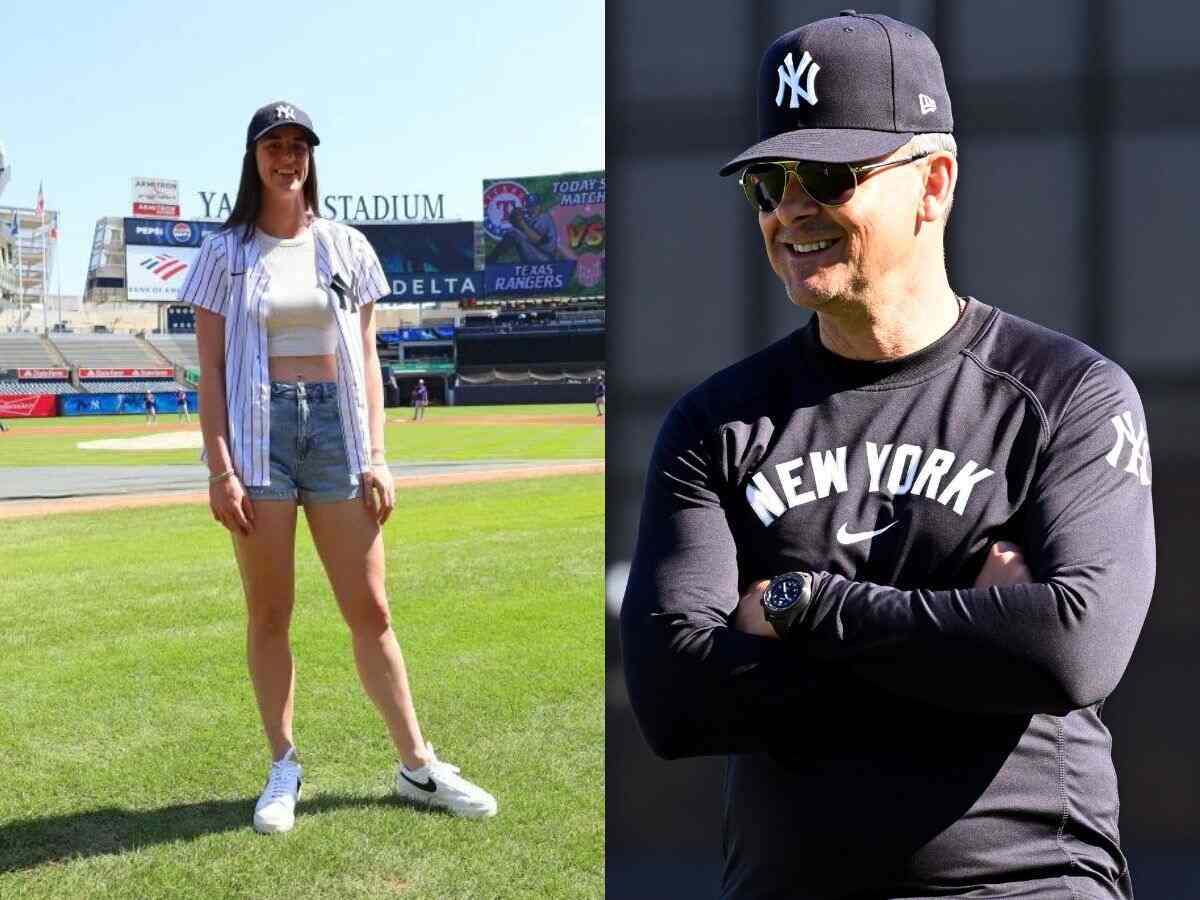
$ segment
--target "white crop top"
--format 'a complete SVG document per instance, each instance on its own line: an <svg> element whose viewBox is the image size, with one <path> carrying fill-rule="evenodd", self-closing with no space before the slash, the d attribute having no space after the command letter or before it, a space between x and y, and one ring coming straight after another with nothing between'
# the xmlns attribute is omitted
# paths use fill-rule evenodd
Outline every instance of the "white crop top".
<svg viewBox="0 0 1200 900"><path fill-rule="evenodd" d="M332 303L337 299L319 283L313 231L308 229L299 237L288 239L276 238L256 228L256 237L270 280L267 301L266 325L269 357L284 356L332 355L336 352L337 334Z"/></svg>

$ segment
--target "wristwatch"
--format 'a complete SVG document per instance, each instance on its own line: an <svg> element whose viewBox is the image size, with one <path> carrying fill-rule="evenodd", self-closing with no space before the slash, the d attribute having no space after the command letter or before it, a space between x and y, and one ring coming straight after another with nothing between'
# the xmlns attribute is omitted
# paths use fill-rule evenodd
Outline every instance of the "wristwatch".
<svg viewBox="0 0 1200 900"><path fill-rule="evenodd" d="M782 574L771 579L761 597L761 601L766 621L772 625L779 636L783 639L793 624L801 618L811 603L812 595L812 577L809 573L796 571Z"/></svg>

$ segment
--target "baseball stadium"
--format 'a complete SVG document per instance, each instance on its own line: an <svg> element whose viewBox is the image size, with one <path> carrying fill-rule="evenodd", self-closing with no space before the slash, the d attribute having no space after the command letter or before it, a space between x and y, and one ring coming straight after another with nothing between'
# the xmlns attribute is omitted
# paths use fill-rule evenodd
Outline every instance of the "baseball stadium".
<svg viewBox="0 0 1200 900"><path fill-rule="evenodd" d="M495 179L483 183L483 221L374 221L358 226L378 255L393 292L376 304L376 342L384 389L386 461L396 485L396 514L386 523L387 590L426 729L451 741L454 762L502 787L503 814L485 829L402 805L382 777L364 783L363 772L386 773L393 750L356 678L346 630L302 515L297 525L295 648L304 669L295 700L304 722L305 763L317 774L297 812L306 827L267 848L248 827L260 781L243 763L263 753L251 686L245 676L245 610L229 535L210 512L198 406L202 379L194 310L178 296L202 241L220 221L178 219L178 201L160 197L148 213L99 220L83 297L54 294L56 212L37 205L0 207L0 510L5 546L0 637L9 677L0 679L0 754L7 774L0 796L0 897L471 896L485 883L490 896L596 897L602 890L602 629L605 330L603 171ZM548 222L553 239L538 247L509 233L523 216Z"/></svg>

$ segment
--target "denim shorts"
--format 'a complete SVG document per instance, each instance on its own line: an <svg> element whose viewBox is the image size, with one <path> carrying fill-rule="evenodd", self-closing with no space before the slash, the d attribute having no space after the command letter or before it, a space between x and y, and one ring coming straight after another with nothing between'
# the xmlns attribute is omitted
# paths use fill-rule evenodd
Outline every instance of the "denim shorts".
<svg viewBox="0 0 1200 900"><path fill-rule="evenodd" d="M289 383L272 381L270 387L270 485L246 487L252 500L291 500L303 503L326 503L356 499L359 495L359 479L350 477L335 382Z"/></svg>

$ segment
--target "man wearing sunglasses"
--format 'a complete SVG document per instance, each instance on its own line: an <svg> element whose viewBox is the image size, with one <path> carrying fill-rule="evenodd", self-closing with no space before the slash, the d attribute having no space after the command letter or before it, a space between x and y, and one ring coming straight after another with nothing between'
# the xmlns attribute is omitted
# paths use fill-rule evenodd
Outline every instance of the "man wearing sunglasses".
<svg viewBox="0 0 1200 900"><path fill-rule="evenodd" d="M637 546L621 614L624 663L633 708L652 748L666 758L725 753L723 898L1132 897L1132 886L1118 837L1116 777L1101 708L1129 661L1150 602L1155 572L1149 448L1140 398L1126 373L1089 347L952 290L944 264L944 234L958 172L950 103L937 50L920 30L884 16L847 12L782 35L765 53L759 75L760 140L721 170L737 176L756 217L768 258L794 304L815 313L805 327L704 382L676 403L660 433L649 469Z"/></svg>

